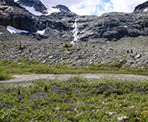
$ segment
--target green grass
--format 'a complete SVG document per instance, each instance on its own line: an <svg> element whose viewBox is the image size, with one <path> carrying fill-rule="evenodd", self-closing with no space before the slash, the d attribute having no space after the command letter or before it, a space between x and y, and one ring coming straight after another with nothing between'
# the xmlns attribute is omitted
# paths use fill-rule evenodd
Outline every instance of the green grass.
<svg viewBox="0 0 148 122"><path fill-rule="evenodd" d="M89 73L116 73L129 74L148 75L148 66L143 64L143 65L135 67L124 66L125 62L126 61L117 61L109 63L109 62L104 63L90 64L84 62L78 63L73 66L72 63L72 62L63 63L51 64L43 64L37 61L33 60L28 61L27 59L18 59L17 61L7 60L0 60L0 76L1 76L0 80L3 80L11 78L11 76L12 76L16 74L27 74L31 73L42 74L70 74ZM140 68L143 67L145 68Z"/></svg>
<svg viewBox="0 0 148 122"><path fill-rule="evenodd" d="M54 122L118 122L120 118L120 120L128 122L148 122L148 80L142 81L120 81L113 79L108 80L104 79L90 81L77 77L76 77L62 82L48 81L44 80L36 81L32 86L28 87L12 87L4 86L0 85L0 121L5 122L21 122L34 121L45 122L49 121Z"/></svg>

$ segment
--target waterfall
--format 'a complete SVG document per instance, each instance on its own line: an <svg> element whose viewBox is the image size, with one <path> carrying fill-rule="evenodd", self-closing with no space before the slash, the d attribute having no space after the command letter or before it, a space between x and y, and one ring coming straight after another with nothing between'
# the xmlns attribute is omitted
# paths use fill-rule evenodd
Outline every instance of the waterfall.
<svg viewBox="0 0 148 122"><path fill-rule="evenodd" d="M73 38L74 38L72 42L70 43L75 44L77 41L78 43L78 29L77 20L75 18L75 21L73 25L74 28L73 33Z"/></svg>

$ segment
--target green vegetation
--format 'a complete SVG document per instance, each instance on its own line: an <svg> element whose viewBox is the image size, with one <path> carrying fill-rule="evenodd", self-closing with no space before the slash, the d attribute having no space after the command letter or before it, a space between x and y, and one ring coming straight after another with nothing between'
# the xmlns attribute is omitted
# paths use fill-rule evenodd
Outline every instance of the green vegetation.
<svg viewBox="0 0 148 122"><path fill-rule="evenodd" d="M77 48L72 47L66 49L69 51L77 50L75 49Z"/></svg>
<svg viewBox="0 0 148 122"><path fill-rule="evenodd" d="M66 43L62 46L65 48L71 48L72 47L72 43L67 42L68 43Z"/></svg>
<svg viewBox="0 0 148 122"><path fill-rule="evenodd" d="M72 51L78 49L74 47L73 48L73 44L68 42L64 44L63 47L63 48L67 48L68 51Z"/></svg>
<svg viewBox="0 0 148 122"><path fill-rule="evenodd" d="M42 80L38 81L34 81L33 85L29 87L13 87L0 85L0 121L5 122L21 122L34 121L45 122L49 121L54 122L115 122L121 121L132 122L148 122L148 81L120 81L113 79L108 80L104 79L89 81L78 77L74 77L66 81L60 82L48 81Z"/></svg>
<svg viewBox="0 0 148 122"><path fill-rule="evenodd" d="M22 50L26 48L26 45L22 45L22 42L20 41L18 46L19 50Z"/></svg>
<svg viewBox="0 0 148 122"><path fill-rule="evenodd" d="M52 64L44 64L34 60L29 60L21 58L16 61L8 60L0 60L0 72L1 76L0 80L2 80L11 78L12 75L19 74L27 74L31 73L42 74L70 74L89 73L114 73L131 74L135 74L148 75L148 68L147 64L142 64L137 67L132 67L125 65L125 61L119 61L108 63L110 62L105 63L89 64L84 62L73 64L73 62L62 63Z"/></svg>
<svg viewBox="0 0 148 122"><path fill-rule="evenodd" d="M136 54L130 54L130 56L133 60L136 56Z"/></svg>
<svg viewBox="0 0 148 122"><path fill-rule="evenodd" d="M13 77L9 74L2 72L0 72L0 80L7 80L12 78Z"/></svg>

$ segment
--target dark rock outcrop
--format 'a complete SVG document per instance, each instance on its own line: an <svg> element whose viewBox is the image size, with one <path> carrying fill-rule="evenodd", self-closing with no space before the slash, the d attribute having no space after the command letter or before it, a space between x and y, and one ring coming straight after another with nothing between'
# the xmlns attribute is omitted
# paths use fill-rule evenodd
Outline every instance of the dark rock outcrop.
<svg viewBox="0 0 148 122"><path fill-rule="evenodd" d="M145 2L135 7L134 12L138 12L141 11L139 12L146 10L144 9L148 9L148 1Z"/></svg>
<svg viewBox="0 0 148 122"><path fill-rule="evenodd" d="M137 13L128 13L130 14L124 13L111 13L103 14L103 15L99 17L95 16L81 16L77 18L77 21L79 33L79 39L84 41L95 38L104 38L109 41L113 40L117 40L120 39L124 37L137 37L141 35L144 36L148 35L148 12L139 12Z"/></svg>
<svg viewBox="0 0 148 122"><path fill-rule="evenodd" d="M45 28L43 23L39 22L37 17L34 16L28 12L23 9L20 8L16 6L10 6L6 4L0 3L0 25L7 26L9 25L19 29L26 30L30 32L34 32L37 31L38 28Z"/></svg>
<svg viewBox="0 0 148 122"><path fill-rule="evenodd" d="M13 6L21 7L16 3L13 1L15 0L0 0L1 3Z"/></svg>
<svg viewBox="0 0 148 122"><path fill-rule="evenodd" d="M63 5L58 5L54 7L51 8L56 8L60 10L60 12L55 12L50 14L50 18L51 17L54 19L61 19L59 20L64 19L66 20L64 21L68 21L69 19L72 20L70 19L75 19L76 15L77 17L78 15L72 12L68 9L69 8Z"/></svg>
<svg viewBox="0 0 148 122"><path fill-rule="evenodd" d="M52 8L57 8L58 9L62 12L71 12L68 7L67 7L63 5L58 5Z"/></svg>

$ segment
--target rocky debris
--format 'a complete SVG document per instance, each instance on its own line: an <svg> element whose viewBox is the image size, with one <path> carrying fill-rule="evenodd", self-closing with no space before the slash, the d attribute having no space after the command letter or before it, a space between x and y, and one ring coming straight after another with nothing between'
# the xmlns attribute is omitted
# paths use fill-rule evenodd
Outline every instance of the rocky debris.
<svg viewBox="0 0 148 122"><path fill-rule="evenodd" d="M141 54L137 54L135 57L135 59L138 59L142 57L142 55Z"/></svg>
<svg viewBox="0 0 148 122"><path fill-rule="evenodd" d="M52 64L57 63L72 62L72 66L78 63L83 64L87 63L88 64L97 63L101 62L101 63L121 61L125 61L126 63L125 64L132 66L136 66L143 63L147 63L148 55L147 51L148 49L148 44L144 44L147 42L147 37L131 38L125 38L116 42L105 42L104 40L100 39L93 40L86 42L78 42L74 45L70 46L64 46L69 44L69 42L67 41L58 41L58 39L54 41L51 39L55 38L53 37L46 39L45 38L41 41L36 41L36 39L30 35L27 36L23 34L12 34L6 32L4 26L0 26L0 32L4 32L3 33L0 37L0 48L1 50L0 55L0 59L16 60L20 58L24 58L29 60L33 59L39 61L43 63L50 63ZM130 42L134 42L134 46L132 43ZM129 50L128 52L127 54L127 50ZM136 54L140 54L140 56L138 55ZM142 40L144 41L139 41ZM145 48L142 47L144 46Z"/></svg>

